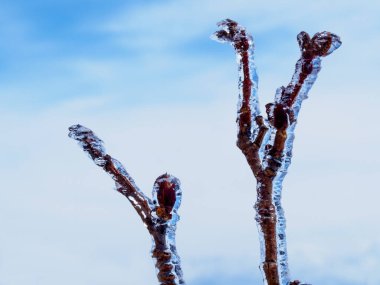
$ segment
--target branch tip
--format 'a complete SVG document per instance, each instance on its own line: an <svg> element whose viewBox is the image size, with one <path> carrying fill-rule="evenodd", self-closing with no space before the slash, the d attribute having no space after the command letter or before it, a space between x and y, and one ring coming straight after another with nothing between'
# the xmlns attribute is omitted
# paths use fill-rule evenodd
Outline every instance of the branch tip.
<svg viewBox="0 0 380 285"><path fill-rule="evenodd" d="M92 130L81 125L77 124L78 125L73 125L69 128L69 132L68 136L78 142L83 151L87 152L97 165L104 166L105 162L104 158L106 155L106 151L102 140L97 136L96 136Z"/></svg>
<svg viewBox="0 0 380 285"><path fill-rule="evenodd" d="M238 51L247 51L253 44L253 40L251 36L246 33L246 29L238 24L236 21L230 19L226 19L217 23L217 26L222 29L215 32L211 37L212 39L222 43L226 42L230 42Z"/></svg>
<svg viewBox="0 0 380 285"><path fill-rule="evenodd" d="M325 31L316 33L311 39L309 34L303 31L297 35L297 40L303 57L308 58L313 58L317 56L323 57L328 55L340 47L342 43L339 36L335 34Z"/></svg>

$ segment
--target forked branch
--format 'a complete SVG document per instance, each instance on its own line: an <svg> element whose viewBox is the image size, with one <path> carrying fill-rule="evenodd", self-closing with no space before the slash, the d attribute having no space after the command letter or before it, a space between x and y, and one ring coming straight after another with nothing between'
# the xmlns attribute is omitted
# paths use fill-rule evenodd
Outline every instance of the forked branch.
<svg viewBox="0 0 380 285"><path fill-rule="evenodd" d="M215 40L231 43L235 50L239 66L239 104L237 117L238 131L237 145L243 153L257 181L257 201L255 205L257 222L260 236L262 262L261 266L266 284L275 285L301 284L298 280L290 282L288 273L285 231L285 220L281 204L281 197L282 183L291 159L295 125L301 104L315 80L320 69L320 58L330 54L341 45L339 37L329 32L316 33L312 38L305 32L301 32L297 37L301 52L301 56L296 65L296 69L291 81L286 88L282 87L277 90L274 102L266 105L267 120L261 116L257 91L257 75L253 60L254 44L252 38L243 27L233 20L227 19L217 23L221 29L213 35Z"/></svg>
<svg viewBox="0 0 380 285"><path fill-rule="evenodd" d="M179 218L177 211L181 203L182 193L180 187L180 181L175 177L168 174L164 174L157 178L154 184L152 195L153 200L147 197L137 186L131 177L120 162L107 154L103 145L103 141L96 136L90 129L80 125L74 125L69 128L70 132L68 136L78 141L81 147L99 167L101 167L114 179L116 186L116 190L125 196L130 202L146 226L153 240L152 257L156 260L157 275L160 285L173 285L184 284L183 276L179 257L176 250L175 237L176 224Z"/></svg>

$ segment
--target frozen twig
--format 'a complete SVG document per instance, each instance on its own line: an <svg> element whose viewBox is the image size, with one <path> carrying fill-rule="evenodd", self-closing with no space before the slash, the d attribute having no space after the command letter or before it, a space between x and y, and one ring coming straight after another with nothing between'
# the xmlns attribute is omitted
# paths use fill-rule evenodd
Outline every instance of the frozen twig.
<svg viewBox="0 0 380 285"><path fill-rule="evenodd" d="M238 136L237 145L243 152L256 178L262 169L258 151L265 135L268 129L260 113L259 103L257 91L258 85L258 80L255 67L253 61L253 57L254 45L252 37L246 33L245 29L232 20L226 19L217 24L222 29L214 33L213 38L220 42L229 42L234 48L236 53L239 69L239 100L237 120L238 128Z"/></svg>
<svg viewBox="0 0 380 285"><path fill-rule="evenodd" d="M239 66L239 104L237 117L238 129L237 145L242 151L257 181L256 219L260 233L262 267L266 284L273 285L301 284L298 280L291 282L288 273L285 228L285 219L281 205L281 199L282 182L290 165L294 135L294 131L298 114L302 101L307 98L307 94L314 82L320 69L320 58L331 53L341 45L339 37L329 32L316 33L312 38L305 32L301 32L297 37L301 52L301 56L296 65L296 69L291 81L286 88L282 87L277 90L274 103L266 104L267 120L262 117L259 110L259 103L257 91L257 75L253 60L254 45L252 37L235 21L227 19L217 23L221 29L212 36L218 41L231 43L235 50Z"/></svg>
<svg viewBox="0 0 380 285"><path fill-rule="evenodd" d="M102 140L97 137L90 129L80 125L74 125L69 128L69 136L77 141L81 147L99 167L101 167L112 177L115 182L117 191L126 196L146 226L152 238L153 243L152 256L156 263L158 281L162 285L173 285L184 284L184 281L179 257L176 250L175 237L176 224L179 220L179 216L177 212L181 202L182 194L180 187L180 181L175 177L168 174L164 174L157 178L154 184L153 191L153 201L149 198L137 187L135 183L121 163L106 153Z"/></svg>

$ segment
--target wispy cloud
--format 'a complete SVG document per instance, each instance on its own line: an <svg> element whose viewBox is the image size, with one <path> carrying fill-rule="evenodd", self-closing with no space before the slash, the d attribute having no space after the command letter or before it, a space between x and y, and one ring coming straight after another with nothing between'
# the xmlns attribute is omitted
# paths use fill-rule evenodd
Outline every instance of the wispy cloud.
<svg viewBox="0 0 380 285"><path fill-rule="evenodd" d="M141 187L149 194L154 178L168 170L182 179L184 196L178 233L178 242L187 278L197 284L221 282L220 274L225 281L240 280L243 285L260 278L258 267L258 242L252 206L255 197L254 182L244 159L235 146L235 117L237 74L232 49L211 42L208 37L215 29L215 22L226 17L238 19L255 35L257 46L257 63L260 74L260 92L263 105L272 99L275 88L288 82L299 53L295 36L302 29L309 31L332 30L342 37L343 45L337 53L323 61L323 70L301 112L292 167L285 183L284 202L287 217L290 260L293 275L316 284L374 285L379 283L379 251L377 223L379 194L374 181L379 174L377 107L380 103L377 93L378 45L378 3L372 0L365 5L356 1L274 1L255 3L251 1L186 1L182 0L129 5L116 1L100 14L102 7L97 1L91 3L91 12L72 14L70 9L57 8L80 4L74 1L52 7L41 23L34 19L46 14L33 14L20 3L1 10L0 36L4 39L0 45L2 64L0 75L1 118L0 122L2 158L1 225L2 229L0 255L0 282L7 284L122 284L127 283L151 284L155 282L153 266L149 256L150 241L144 228L126 200L111 190L113 184L67 137L67 126L79 122L91 128L104 139L109 152L122 161ZM40 8L48 4L39 1ZM61 21L53 21L57 15Z"/></svg>

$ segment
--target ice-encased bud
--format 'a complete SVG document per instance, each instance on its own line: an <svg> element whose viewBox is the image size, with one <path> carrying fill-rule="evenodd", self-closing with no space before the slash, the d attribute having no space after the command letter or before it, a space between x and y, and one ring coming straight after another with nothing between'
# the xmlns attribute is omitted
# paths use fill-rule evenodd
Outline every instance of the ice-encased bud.
<svg viewBox="0 0 380 285"><path fill-rule="evenodd" d="M311 38L307 32L301 31L297 36L297 40L302 54L307 57L326 56L330 54L334 51L341 46L342 42L338 36L332 33L326 31L317 33Z"/></svg>
<svg viewBox="0 0 380 285"><path fill-rule="evenodd" d="M309 49L310 43L310 37L308 33L306 32L302 31L297 35L297 39L301 52L303 53Z"/></svg>
<svg viewBox="0 0 380 285"><path fill-rule="evenodd" d="M341 43L339 36L336 35L329 32L323 31L325 32L316 33L311 40L312 48L315 54L319 56L326 56L330 54L335 50L340 47Z"/></svg>
<svg viewBox="0 0 380 285"><path fill-rule="evenodd" d="M154 184L152 196L153 196L154 202L157 206L156 211L157 216L165 220L170 220L172 217L172 213L176 211L180 206L182 193L181 192L179 179L169 174L163 174L157 178Z"/></svg>

